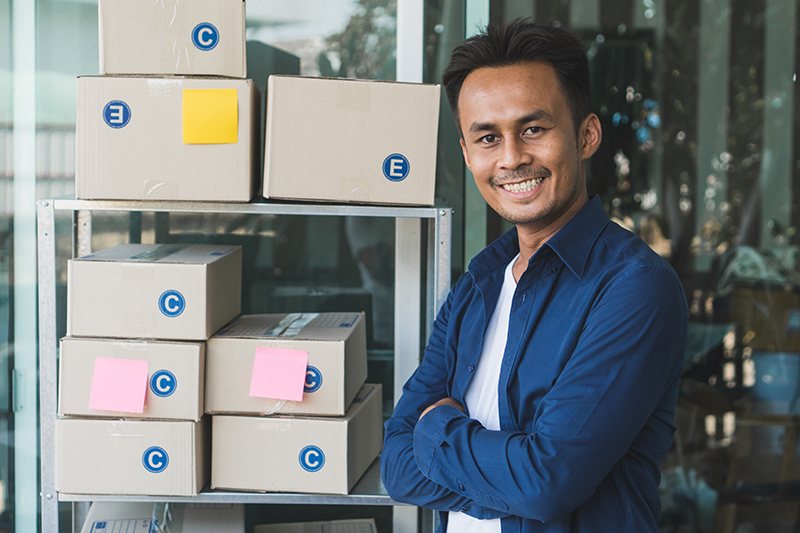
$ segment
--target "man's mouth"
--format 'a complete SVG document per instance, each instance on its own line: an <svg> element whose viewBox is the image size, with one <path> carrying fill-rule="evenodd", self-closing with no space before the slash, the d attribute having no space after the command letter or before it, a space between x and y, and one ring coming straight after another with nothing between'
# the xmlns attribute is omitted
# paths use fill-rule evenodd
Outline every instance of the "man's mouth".
<svg viewBox="0 0 800 533"><path fill-rule="evenodd" d="M500 186L507 191L517 193L524 192L528 192L532 190L541 183L544 177L540 177L538 178L534 178L521 183L505 184Z"/></svg>

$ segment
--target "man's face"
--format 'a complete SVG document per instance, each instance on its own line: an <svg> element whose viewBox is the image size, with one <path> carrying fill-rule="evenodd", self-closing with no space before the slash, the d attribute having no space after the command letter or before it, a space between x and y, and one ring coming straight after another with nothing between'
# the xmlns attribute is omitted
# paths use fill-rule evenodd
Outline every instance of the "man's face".
<svg viewBox="0 0 800 533"><path fill-rule="evenodd" d="M562 93L554 68L546 63L536 62L496 68L482 68L469 73L462 86L458 103L460 123L463 135L462 148L466 162L484 199L502 217L515 225L535 231L558 229L587 202L587 198L583 161L593 154L600 142L600 127L596 115L590 115L581 123L577 136L567 100Z"/></svg>

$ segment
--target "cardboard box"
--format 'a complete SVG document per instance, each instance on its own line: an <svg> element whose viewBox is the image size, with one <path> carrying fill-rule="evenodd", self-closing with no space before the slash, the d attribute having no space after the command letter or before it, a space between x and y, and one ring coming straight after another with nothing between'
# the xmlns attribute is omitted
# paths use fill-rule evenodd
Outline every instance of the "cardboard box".
<svg viewBox="0 0 800 533"><path fill-rule="evenodd" d="M257 194L260 182L258 173L260 152L257 144L259 121L258 90L251 80L212 78L100 77L86 76L77 79L76 168L76 197L83 199L139 200L176 200L248 202Z"/></svg>
<svg viewBox="0 0 800 533"><path fill-rule="evenodd" d="M244 504L209 504L159 503L103 501L93 502L80 533L146 533L155 532L157 527L167 525L169 533L245 533Z"/></svg>
<svg viewBox="0 0 800 533"><path fill-rule="evenodd" d="M438 85L286 76L270 76L268 83L263 197L270 198L406 205L433 205L434 198L440 89ZM325 142L314 143L311 150L308 143L298 141L308 136L308 129L325 132Z"/></svg>
<svg viewBox="0 0 800 533"><path fill-rule="evenodd" d="M212 488L258 491L347 494L381 451L382 443L381 386L366 384L362 388L345 416L324 418L278 416L274 417L214 416L212 438Z"/></svg>
<svg viewBox="0 0 800 533"><path fill-rule="evenodd" d="M241 0L161 0L156 2L136 0L99 0L98 7L100 74L214 75L244 78L246 74L245 29L245 2Z"/></svg>
<svg viewBox="0 0 800 533"><path fill-rule="evenodd" d="M210 414L247 414L251 415L288 414L343 416L366 379L367 369L365 318L363 313L299 313L293 314L244 315L211 337L207 342L205 410ZM249 395L257 347L281 348L308 352L308 363L303 398L300 402L253 397Z"/></svg>
<svg viewBox="0 0 800 533"><path fill-rule="evenodd" d="M199 421L204 412L205 343L199 342L180 343L176 342L120 340L66 337L60 343L59 376L59 416L190 420ZM97 357L148 361L148 385L142 414L126 412L98 410L88 408L94 373L95 363Z"/></svg>
<svg viewBox="0 0 800 533"><path fill-rule="evenodd" d="M241 295L241 248L237 246L126 244L68 261L67 331L70 336L137 338L173 340L205 340L240 313Z"/></svg>
<svg viewBox="0 0 800 533"><path fill-rule="evenodd" d="M199 422L177 421L111 420L64 418L56 420L56 487L59 492L70 494L105 494L171 496L193 496L198 494L208 480L210 419L204 416Z"/></svg>
<svg viewBox="0 0 800 533"><path fill-rule="evenodd" d="M355 519L328 521L302 522L273 524L256 525L254 529L254 533L330 533L334 532L339 533L377 533L376 525L374 519Z"/></svg>

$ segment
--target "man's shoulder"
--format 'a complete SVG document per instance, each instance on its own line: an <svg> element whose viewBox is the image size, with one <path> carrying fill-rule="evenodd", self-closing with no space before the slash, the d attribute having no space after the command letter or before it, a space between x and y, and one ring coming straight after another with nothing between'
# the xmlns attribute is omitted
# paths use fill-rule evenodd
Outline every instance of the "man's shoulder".
<svg viewBox="0 0 800 533"><path fill-rule="evenodd" d="M592 271L596 273L600 271L613 272L619 275L626 276L634 273L649 272L666 274L680 284L679 277L670 264L637 235L631 231L611 221L600 234L587 262L587 271Z"/></svg>

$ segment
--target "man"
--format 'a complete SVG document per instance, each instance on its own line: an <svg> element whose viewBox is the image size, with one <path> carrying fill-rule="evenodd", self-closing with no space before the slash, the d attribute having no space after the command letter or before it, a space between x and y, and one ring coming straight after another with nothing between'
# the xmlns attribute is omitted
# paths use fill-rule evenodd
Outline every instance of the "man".
<svg viewBox="0 0 800 533"><path fill-rule="evenodd" d="M579 40L567 31L518 20L465 41L455 49L442 79L461 134L462 153L486 202L515 227L476 256L451 291L436 320L423 361L406 385L387 427L381 463L384 486L394 499L442 511L443 532L517 532L644 533L658 530L660 464L671 446L680 370L686 343L687 307L680 281L672 268L632 233L610 222L599 199L587 197L584 165L601 143L599 118L590 112L588 60Z"/></svg>

